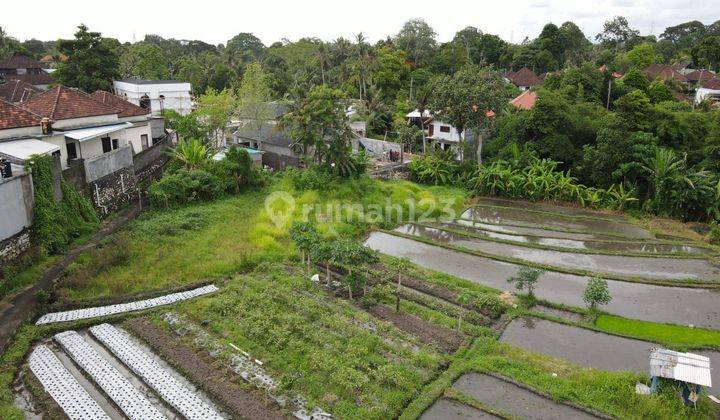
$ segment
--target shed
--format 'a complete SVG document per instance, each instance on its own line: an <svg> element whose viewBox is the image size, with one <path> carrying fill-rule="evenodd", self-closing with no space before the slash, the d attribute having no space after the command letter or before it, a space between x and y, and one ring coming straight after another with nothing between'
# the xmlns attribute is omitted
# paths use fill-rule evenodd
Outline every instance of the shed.
<svg viewBox="0 0 720 420"><path fill-rule="evenodd" d="M708 387L712 387L711 376L710 359L707 357L690 353L685 353L664 349L652 349L650 356L650 377L661 377Z"/></svg>

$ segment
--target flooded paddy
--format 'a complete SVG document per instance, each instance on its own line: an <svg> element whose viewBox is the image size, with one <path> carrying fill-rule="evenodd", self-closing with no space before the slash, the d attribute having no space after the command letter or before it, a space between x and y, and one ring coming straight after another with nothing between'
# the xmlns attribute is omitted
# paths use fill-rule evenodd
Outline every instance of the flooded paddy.
<svg viewBox="0 0 720 420"><path fill-rule="evenodd" d="M508 226L483 224L461 219L456 221L436 224L438 227L467 232L474 235L486 236L490 238L515 242L519 245L530 244L574 250L585 250L601 252L620 252L658 254L673 254L678 253L687 254L708 255L715 252L709 248L687 244L678 244L647 241L623 241L616 238L610 239L596 239L589 235L566 233L528 228L515 228Z"/></svg>
<svg viewBox="0 0 720 420"><path fill-rule="evenodd" d="M595 419L596 417L574 407L556 402L519 386L494 377L474 372L463 374L453 385L454 388L468 396L473 398L488 406L498 409L517 417L527 419L555 419L559 418L576 419Z"/></svg>
<svg viewBox="0 0 720 420"><path fill-rule="evenodd" d="M649 239L654 237L650 232L626 221L588 218L581 218L556 214L529 212L523 209L506 207L484 207L480 206L467 209L460 218L485 223L514 225L518 226L567 230L583 233L593 233L617 236L636 239Z"/></svg>
<svg viewBox="0 0 720 420"><path fill-rule="evenodd" d="M580 365L611 371L632 371L646 374L649 370L649 356L651 347L663 347L653 343L606 334L585 329L535 318L519 318L512 321L506 328L502 335L500 340L511 345L570 361ZM713 387L708 392L717 395L720 391L720 370L716 367L720 365L720 352L712 351L691 351L711 358L712 376Z"/></svg>
<svg viewBox="0 0 720 420"><path fill-rule="evenodd" d="M500 418L491 414L468 405L457 401L445 398L440 398L433 403L419 418L421 420L452 420L475 419L496 419Z"/></svg>
<svg viewBox="0 0 720 420"><path fill-rule="evenodd" d="M714 265L705 259L676 259L672 258L572 253L572 251L558 251L519 246L471 237L440 229L414 224L407 224L395 229L401 233L416 236L436 242L475 250L489 254L520 259L528 262L567 269L588 270L599 274L614 275L659 280L690 280L720 281L720 268Z"/></svg>
<svg viewBox="0 0 720 420"><path fill-rule="evenodd" d="M657 322L691 324L705 328L720 329L720 292L713 289L669 287L618 281L607 280L612 300L604 309L611 313L629 318ZM519 265L507 263L427 244L381 232L372 232L366 242L366 246L395 257L405 257L417 264L426 268L442 272L500 290L509 290L513 287L507 282L508 278L517 274ZM588 277L547 271L539 280L534 293L541 299L577 307L585 307L582 297Z"/></svg>
<svg viewBox="0 0 720 420"><path fill-rule="evenodd" d="M478 205L485 205L518 208L533 211L560 213L572 216L590 217L603 218L613 220L628 220L625 216L619 214L607 213L595 210L580 207L564 206L547 202L538 202L489 197L482 197L477 200Z"/></svg>

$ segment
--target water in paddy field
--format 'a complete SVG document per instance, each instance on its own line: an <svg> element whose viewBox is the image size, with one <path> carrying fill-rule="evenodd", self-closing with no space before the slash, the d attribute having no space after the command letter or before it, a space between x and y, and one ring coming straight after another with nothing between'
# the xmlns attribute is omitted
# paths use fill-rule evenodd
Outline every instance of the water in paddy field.
<svg viewBox="0 0 720 420"><path fill-rule="evenodd" d="M488 406L518 417L526 419L595 419L596 417L574 407L556 402L513 384L491 376L475 372L470 372L462 375L452 386L466 395L475 399Z"/></svg>
<svg viewBox="0 0 720 420"><path fill-rule="evenodd" d="M527 227L534 227L556 229L565 229L583 233L593 233L611 235L635 239L650 239L654 236L649 232L628 222L602 219L589 219L543 213L529 212L522 209L501 207L484 207L480 206L467 209L461 216L462 219L477 221L482 223L516 225Z"/></svg>
<svg viewBox="0 0 720 420"><path fill-rule="evenodd" d="M654 343L621 337L535 318L517 318L507 326L501 337L501 341L517 347L567 360L583 366L612 371L632 371L642 373L648 373L650 349L664 346ZM711 394L720 396L720 371L716 368L711 371L713 387L706 390ZM711 366L720 366L720 351L690 351L709 357Z"/></svg>
<svg viewBox="0 0 720 420"><path fill-rule="evenodd" d="M413 224L407 224L395 229L399 232L442 243L474 250L493 255L516 258L533 263L568 269L587 270L601 274L634 277L657 280L689 280L720 281L720 269L705 259L678 259L670 257L648 257L574 253L570 251L559 251L534 248L479 239L436 228Z"/></svg>
<svg viewBox="0 0 720 420"><path fill-rule="evenodd" d="M439 398L418 418L421 420L451 420L474 419L478 420L489 419L499 419L499 417L465 404L458 401L444 398Z"/></svg>
<svg viewBox="0 0 720 420"><path fill-rule="evenodd" d="M656 322L669 323L693 324L699 327L720 329L720 292L716 289L710 289L660 286L620 281L607 280L612 300L604 309L608 312L629 318ZM423 267L442 272L500 290L510 290L514 287L507 282L508 278L516 275L520 267L515 264L507 263L444 248L381 232L372 232L364 245L383 253L397 257L405 257ZM538 298L552 302L578 307L585 306L582 296L589 277L553 272L545 272L539 279L535 292Z"/></svg>
<svg viewBox="0 0 720 420"><path fill-rule="evenodd" d="M488 197L482 197L477 200L477 205L485 205L516 208L534 211L553 212L573 216L581 216L602 218L623 221L627 221L626 217L622 215L603 212L579 207L563 206L545 202L537 202L518 200Z"/></svg>
<svg viewBox="0 0 720 420"><path fill-rule="evenodd" d="M669 254L680 253L687 254L708 255L713 253L713 249L687 244L678 244L647 241L623 241L616 238L610 239L596 239L589 235L576 234L568 233L569 238L557 237L564 233L530 228L516 228L508 226L482 224L460 219L455 221L437 224L438 227L467 232L474 235L480 235L502 240L516 242L520 244L534 244L552 247L580 250L587 250L604 252L621 252L659 254Z"/></svg>

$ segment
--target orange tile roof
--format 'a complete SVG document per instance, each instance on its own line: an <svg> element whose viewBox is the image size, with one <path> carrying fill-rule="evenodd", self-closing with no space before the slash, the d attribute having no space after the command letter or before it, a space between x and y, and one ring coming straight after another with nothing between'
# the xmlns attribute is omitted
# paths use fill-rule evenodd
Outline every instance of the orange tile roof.
<svg viewBox="0 0 720 420"><path fill-rule="evenodd" d="M520 109L528 110L532 109L537 99L537 93L531 90L527 90L509 102L514 106Z"/></svg>
<svg viewBox="0 0 720 420"><path fill-rule="evenodd" d="M21 108L20 107L6 101L0 99L0 130L5 129L19 128L39 125L42 119L41 116Z"/></svg>
<svg viewBox="0 0 720 420"><path fill-rule="evenodd" d="M0 98L9 102L20 102L28 100L34 95L42 92L41 90L28 83L18 80L12 80L0 85Z"/></svg>
<svg viewBox="0 0 720 420"><path fill-rule="evenodd" d="M135 116L143 116L149 114L150 110L143 108L128 101L116 95L106 91L98 90L89 95L94 99L105 104L121 110L117 117L121 118Z"/></svg>
<svg viewBox="0 0 720 420"><path fill-rule="evenodd" d="M33 97L28 101L21 104L23 108L30 111L53 120L59 120L117 114L121 114L121 110L96 100L89 95L75 88L70 88L60 85Z"/></svg>
<svg viewBox="0 0 720 420"><path fill-rule="evenodd" d="M534 86L542 84L542 81L533 71L526 67L524 67L516 72L509 72L506 76L511 82L517 86Z"/></svg>

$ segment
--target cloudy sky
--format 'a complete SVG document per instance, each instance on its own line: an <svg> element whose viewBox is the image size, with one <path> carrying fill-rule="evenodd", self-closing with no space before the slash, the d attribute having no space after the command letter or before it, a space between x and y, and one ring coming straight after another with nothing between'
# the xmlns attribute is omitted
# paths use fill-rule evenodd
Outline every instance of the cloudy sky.
<svg viewBox="0 0 720 420"><path fill-rule="evenodd" d="M306 36L330 40L340 36L351 37L360 31L373 42L397 32L405 20L417 17L426 19L437 32L441 41L450 40L456 31L471 24L484 32L497 34L508 41L519 42L526 36L535 37L546 22L559 24L572 19L590 38L599 32L604 21L618 15L626 16L630 23L644 33L660 34L666 27L690 20L699 20L706 25L720 19L720 0L511 0L498 1L458 0L366 0L357 2L325 0L207 0L190 2L182 0L126 0L108 3L102 0L36 0L30 3L13 1L0 8L0 24L10 35L22 40L32 38L46 40L71 37L76 25L84 23L94 30L123 41L141 40L146 33L181 39L198 39L214 44L223 43L239 32L252 32L268 45L283 38L294 40Z"/></svg>

